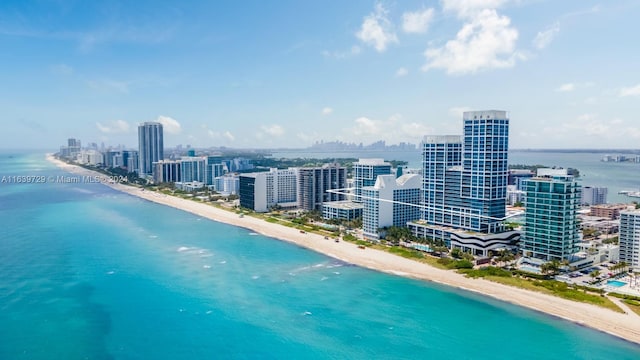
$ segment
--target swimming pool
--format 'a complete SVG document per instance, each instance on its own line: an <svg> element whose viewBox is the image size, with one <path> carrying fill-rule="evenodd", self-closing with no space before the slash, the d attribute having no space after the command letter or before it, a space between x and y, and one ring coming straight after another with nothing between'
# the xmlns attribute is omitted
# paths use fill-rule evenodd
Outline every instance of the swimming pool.
<svg viewBox="0 0 640 360"><path fill-rule="evenodd" d="M627 284L628 283L620 281L614 280L608 280L607 282L607 286L617 287L621 287Z"/></svg>
<svg viewBox="0 0 640 360"><path fill-rule="evenodd" d="M523 265L519 267L519 271L520 270L532 273L540 274L541 272L539 268Z"/></svg>
<svg viewBox="0 0 640 360"><path fill-rule="evenodd" d="M425 245L418 244L414 244L411 246L415 249L427 252L432 252L432 250L429 246Z"/></svg>

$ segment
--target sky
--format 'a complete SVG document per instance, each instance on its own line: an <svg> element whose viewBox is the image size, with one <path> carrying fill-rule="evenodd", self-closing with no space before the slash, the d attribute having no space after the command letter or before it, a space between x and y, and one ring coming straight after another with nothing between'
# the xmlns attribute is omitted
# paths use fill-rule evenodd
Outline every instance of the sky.
<svg viewBox="0 0 640 360"><path fill-rule="evenodd" d="M498 109L510 113L510 148L640 148L640 20L640 1L538 0L342 1L257 0L199 1L1 1L0 6L0 148L59 148L69 137L109 145L137 146L137 124L147 121L163 122L166 146L257 148L302 148L322 140L369 144L375 141L419 143L424 135L461 134L463 111Z"/></svg>

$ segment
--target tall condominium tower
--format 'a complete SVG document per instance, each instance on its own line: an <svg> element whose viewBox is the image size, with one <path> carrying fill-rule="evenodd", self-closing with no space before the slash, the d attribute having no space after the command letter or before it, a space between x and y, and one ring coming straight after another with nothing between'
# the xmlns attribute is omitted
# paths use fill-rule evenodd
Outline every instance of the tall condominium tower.
<svg viewBox="0 0 640 360"><path fill-rule="evenodd" d="M620 213L620 231L619 236L620 256L620 260L625 262L635 270L640 270L640 210L632 210L630 211L624 211Z"/></svg>
<svg viewBox="0 0 640 360"><path fill-rule="evenodd" d="M526 193L525 198L525 220L524 231L521 238L521 249L524 256L544 261L559 260L567 260L578 251L578 245L580 241L579 226L577 219L577 211L580 207L581 197L581 190L580 186L573 177L565 173L540 176L523 181Z"/></svg>
<svg viewBox="0 0 640 360"><path fill-rule="evenodd" d="M139 154L139 174L144 175L152 174L153 170L153 163L164 159L163 148L163 128L162 124L155 122L146 122L138 126Z"/></svg>
<svg viewBox="0 0 640 360"><path fill-rule="evenodd" d="M397 178L393 175L382 175L378 176L375 185L362 188L364 210L363 211L363 234L365 238L376 240L380 238L379 229L386 227L393 226L406 227L407 222L420 218L420 191L421 185L420 176L416 174L406 174Z"/></svg>
<svg viewBox="0 0 640 360"><path fill-rule="evenodd" d="M422 200L423 212L420 220L409 225L416 235L443 240L452 246L484 255L491 249L516 244L518 234L513 232L505 232L502 224L505 216L506 196L508 173L508 138L509 121L506 111L491 110L463 112L463 135L425 136L422 144L423 168Z"/></svg>
<svg viewBox="0 0 640 360"><path fill-rule="evenodd" d="M354 197L353 201L358 202L362 202L362 188L366 186L374 186L376 182L378 175L384 175L391 174L391 164L386 162L382 159L359 159L359 161L353 163Z"/></svg>
<svg viewBox="0 0 640 360"><path fill-rule="evenodd" d="M298 208L306 210L321 210L323 202L328 202L344 200L346 195L335 192L328 192L328 190L338 190L346 188L346 177L347 169L341 166L337 163L332 164L326 164L321 167L298 168L299 175L298 180Z"/></svg>

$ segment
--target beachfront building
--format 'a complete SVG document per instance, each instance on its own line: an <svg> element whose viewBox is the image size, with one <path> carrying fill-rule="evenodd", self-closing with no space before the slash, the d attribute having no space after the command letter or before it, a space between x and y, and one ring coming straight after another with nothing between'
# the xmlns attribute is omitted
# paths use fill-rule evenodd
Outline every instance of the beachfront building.
<svg viewBox="0 0 640 360"><path fill-rule="evenodd" d="M347 169L336 162L332 164L326 164L321 167L308 167L298 168L298 208L304 210L321 210L324 202L340 201L345 199L347 195L337 192L328 192L331 190L344 190L346 187L346 177Z"/></svg>
<svg viewBox="0 0 640 360"><path fill-rule="evenodd" d="M104 155L100 151L93 149L86 150L81 150L77 155L76 161L80 164L96 166L104 164Z"/></svg>
<svg viewBox="0 0 640 360"><path fill-rule="evenodd" d="M298 173L296 168L282 169L271 168L269 172L264 172L241 174L239 181L239 188L240 206L246 208L259 212L267 212L272 208L277 206L284 209L292 208L296 208L298 204L297 199L297 195Z"/></svg>
<svg viewBox="0 0 640 360"><path fill-rule="evenodd" d="M382 159L370 158L366 159L362 158L357 162L353 162L353 202L361 202L362 188L368 186L374 186L379 175L386 175L391 174L391 164Z"/></svg>
<svg viewBox="0 0 640 360"><path fill-rule="evenodd" d="M364 205L361 203L357 203L350 200L341 200L343 201L322 202L322 215L324 219L337 219L341 220L350 221L362 216L363 212Z"/></svg>
<svg viewBox="0 0 640 360"><path fill-rule="evenodd" d="M180 176L182 182L193 182L206 183L206 157L183 157L179 160L180 164Z"/></svg>
<svg viewBox="0 0 640 360"><path fill-rule="evenodd" d="M181 162L174 160L159 160L161 161L154 162L153 179L156 184L162 183L177 182L181 182Z"/></svg>
<svg viewBox="0 0 640 360"><path fill-rule="evenodd" d="M595 205L606 204L607 202L607 198L608 188L604 187L598 187L584 186L582 189L582 193L581 204L589 206Z"/></svg>
<svg viewBox="0 0 640 360"><path fill-rule="evenodd" d="M567 174L566 170L562 171L548 171L544 169L539 169L537 177L525 181L525 220L524 229L521 240L521 250L524 257L539 261L535 264L555 260L570 260L579 249L580 236L577 215L581 199L581 187L573 177Z"/></svg>
<svg viewBox="0 0 640 360"><path fill-rule="evenodd" d="M60 156L70 160L76 160L81 150L81 140L73 138L69 138L66 146L60 146Z"/></svg>
<svg viewBox="0 0 640 360"><path fill-rule="evenodd" d="M620 231L619 235L620 257L620 261L626 262L629 266L635 270L640 270L640 210L629 210L621 212L620 217Z"/></svg>
<svg viewBox="0 0 640 360"><path fill-rule="evenodd" d="M163 136L163 127L161 123L155 122L145 122L138 126L139 163L138 171L140 175L151 175L153 171L153 163L164 159Z"/></svg>
<svg viewBox="0 0 640 360"><path fill-rule="evenodd" d="M235 174L225 174L227 175L220 176L213 179L213 183L212 185L214 190L219 193L225 195L237 195L239 191L239 177Z"/></svg>
<svg viewBox="0 0 640 360"><path fill-rule="evenodd" d="M463 135L447 135L425 136L422 143L423 172L422 189L422 199L423 211L420 220L412 222L409 226L414 235L443 241L453 248L459 248L477 255L487 256L489 251L506 247L516 247L519 234L513 231L505 231L504 224L507 193L507 166L509 121L506 111L489 110L463 112Z"/></svg>
<svg viewBox="0 0 640 360"><path fill-rule="evenodd" d="M229 172L226 165L224 164L221 156L206 156L206 171L205 177L206 181L205 181L207 185L213 185L215 179L224 175Z"/></svg>
<svg viewBox="0 0 640 360"><path fill-rule="evenodd" d="M406 227L408 222L420 219L421 177L415 174L409 174L403 175L397 178L392 174L390 175L379 175L374 186L363 187L361 200L364 206L363 213L363 234L365 238L373 240L380 240L380 229L391 226Z"/></svg>

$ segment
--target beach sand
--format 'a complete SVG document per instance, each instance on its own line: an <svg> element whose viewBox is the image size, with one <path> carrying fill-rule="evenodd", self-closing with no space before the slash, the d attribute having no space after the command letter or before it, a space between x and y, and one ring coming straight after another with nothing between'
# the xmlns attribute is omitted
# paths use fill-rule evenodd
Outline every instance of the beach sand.
<svg viewBox="0 0 640 360"><path fill-rule="evenodd" d="M561 318L614 335L632 342L640 344L640 316L625 308L626 313L619 313L593 305L567 300L561 298L501 284L482 279L471 279L450 270L444 270L382 251L368 248L364 250L351 243L342 241L338 243L324 238L324 236L310 233L302 233L297 229L271 223L249 216L240 217L237 213L217 208L207 204L150 191L144 191L140 188L119 184L104 184L119 191L160 204L169 206L216 221L250 229L263 235L290 242L343 261L363 267L396 275L434 282L474 292ZM66 171L77 174L94 175L98 173L60 161L49 155L47 159Z"/></svg>

